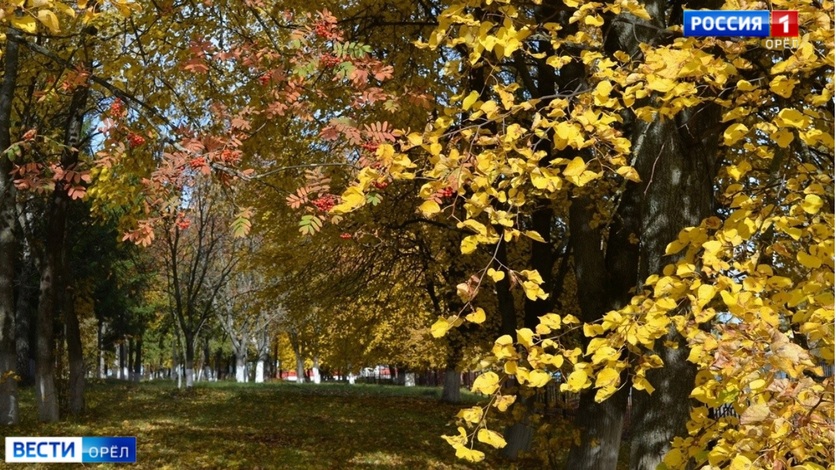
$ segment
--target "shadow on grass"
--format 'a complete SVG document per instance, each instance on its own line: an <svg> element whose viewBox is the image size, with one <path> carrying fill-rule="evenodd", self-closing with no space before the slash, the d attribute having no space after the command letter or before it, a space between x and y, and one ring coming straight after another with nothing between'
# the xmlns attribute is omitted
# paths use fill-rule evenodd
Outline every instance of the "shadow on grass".
<svg viewBox="0 0 836 470"><path fill-rule="evenodd" d="M89 411L82 416L51 424L37 424L32 389L24 390L21 399L23 422L16 428L0 430L0 434L22 436L136 436L138 464L131 468L178 469L202 468L293 469L389 468L442 469L472 468L455 458L452 449L440 438L440 434L456 434L451 419L461 406L441 404L438 400L439 390L430 388L369 385L267 383L263 384L203 383L188 392L174 389L171 382L150 382L133 385L115 380L89 384L87 396ZM478 468L507 468L510 467L490 455ZM463 406L473 406L480 398L467 392ZM528 464L519 468L535 468ZM44 465L30 468L50 468Z"/></svg>

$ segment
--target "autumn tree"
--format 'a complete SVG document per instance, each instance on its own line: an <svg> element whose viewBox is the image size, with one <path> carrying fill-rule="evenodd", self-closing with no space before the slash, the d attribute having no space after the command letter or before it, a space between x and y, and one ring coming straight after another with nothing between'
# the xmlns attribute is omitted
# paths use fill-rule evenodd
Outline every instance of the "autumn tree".
<svg viewBox="0 0 836 470"><path fill-rule="evenodd" d="M567 217L581 312L580 318L541 309L550 296L548 256L533 257L521 266L500 262L505 275L523 288L537 322L497 340L493 360L503 367L483 373L473 390L493 395L492 405L505 410L511 397L502 393L500 374L534 389L545 385L556 368L568 378L560 389L583 393L577 424L581 439L569 456L568 468L614 468L629 383L633 388L631 467L654 468L660 464L683 469L689 460L739 466L759 462L783 466L828 459L828 453L798 451L801 442L826 432L833 378L823 378L819 363L832 363L832 337L817 329L832 318L832 296L823 293L832 283L832 275L811 282L784 274L786 269L829 270L832 262L832 213L821 213L831 182L833 140L824 134L833 112L824 106L833 94L826 57L832 57L830 15L813 6L786 4L801 11L801 38L795 51L771 51L745 42L680 37L681 9L675 5L632 2L540 5L521 2L486 2L482 5L452 4L438 16L439 26L421 46L441 49L453 56L446 69L464 83L451 106L423 132L377 148L377 166L363 168L333 211L341 214L359 209L375 180L411 178L402 169L418 163L417 174L430 180L421 189L423 214L456 216L459 203L467 210L458 225L474 233L460 245L464 255L524 237L549 245L550 202L570 201ZM742 426L778 426L770 436L755 440L721 434L728 421L709 418L708 408L732 403L742 412L754 402L763 407L742 417ZM481 412L462 416L472 429L447 438L462 458L480 460L472 441L503 447L502 437L487 428ZM435 198L453 176L457 184L454 202L442 205ZM754 362L725 350L724 341L748 349ZM583 331L585 347L569 347L572 331ZM792 416L809 416L796 432L790 423ZM777 437L797 432L794 447ZM466 297L468 312L478 308ZM796 302L785 302L796 291Z"/></svg>
<svg viewBox="0 0 836 470"><path fill-rule="evenodd" d="M187 188L183 198L183 211L168 218L162 236L163 242L160 255L165 273L170 310L179 330L182 350L184 354L186 388L192 388L194 381L194 367L196 344L200 332L211 318L216 302L238 261L233 250L228 214L224 210L222 200L215 195L208 184Z"/></svg>

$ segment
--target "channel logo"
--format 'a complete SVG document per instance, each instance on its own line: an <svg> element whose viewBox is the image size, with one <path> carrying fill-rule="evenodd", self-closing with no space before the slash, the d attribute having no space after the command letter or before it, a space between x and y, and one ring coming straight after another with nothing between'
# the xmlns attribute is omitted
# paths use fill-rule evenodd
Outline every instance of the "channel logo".
<svg viewBox="0 0 836 470"><path fill-rule="evenodd" d="M786 10L721 10L687 10L684 12L683 31L685 37L739 37L784 38L795 37L799 36L798 17L798 11Z"/></svg>
<svg viewBox="0 0 836 470"><path fill-rule="evenodd" d="M136 437L5 437L5 462L10 463L136 463Z"/></svg>

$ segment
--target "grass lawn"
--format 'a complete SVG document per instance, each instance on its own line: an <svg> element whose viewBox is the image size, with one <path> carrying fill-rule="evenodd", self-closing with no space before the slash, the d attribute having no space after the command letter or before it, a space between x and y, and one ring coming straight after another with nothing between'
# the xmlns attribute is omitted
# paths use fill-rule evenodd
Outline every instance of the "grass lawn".
<svg viewBox="0 0 836 470"><path fill-rule="evenodd" d="M456 459L452 450L439 436L456 433L451 419L460 407L438 403L439 388L366 385L296 384L244 384L224 383L200 384L190 393L176 391L171 382L132 384L120 382L88 384L88 412L82 417L47 425L37 423L32 389L23 390L21 401L22 423L15 429L0 428L0 433L18 436L137 436L137 465L126 468L169 469L210 468L215 469L297 469L389 468L418 469L502 468L510 467L489 454L487 460L477 466L470 466ZM477 403L477 397L465 394L465 405ZM519 468L532 468L533 462L521 463ZM9 464L9 468L25 468L26 464ZM53 468L66 468L66 464L53 464ZM26 468L51 468L45 464ZM113 468L117 465L102 465L96 468Z"/></svg>

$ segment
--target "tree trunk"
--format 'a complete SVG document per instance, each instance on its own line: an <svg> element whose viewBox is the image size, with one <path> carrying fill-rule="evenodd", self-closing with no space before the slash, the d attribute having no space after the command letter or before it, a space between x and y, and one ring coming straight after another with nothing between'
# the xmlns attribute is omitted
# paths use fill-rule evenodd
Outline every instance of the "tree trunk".
<svg viewBox="0 0 836 470"><path fill-rule="evenodd" d="M118 367L119 367L118 378L121 380L127 380L127 349L124 338L118 345L118 358L119 362Z"/></svg>
<svg viewBox="0 0 836 470"><path fill-rule="evenodd" d="M318 356L314 356L312 370L311 378L313 383L318 384L321 382L321 379L319 367L319 361Z"/></svg>
<svg viewBox="0 0 836 470"><path fill-rule="evenodd" d="M12 164L5 152L11 144L11 122L12 106L17 78L19 46L15 40L18 33L10 27L7 32L6 49L3 55L4 63L4 72L2 86L0 90L0 153L0 182L0 424L16 424L19 419L19 411L17 383L13 376L17 366L14 336L15 307L14 302L14 288L16 241L13 229L14 225L14 188L11 176Z"/></svg>
<svg viewBox="0 0 836 470"><path fill-rule="evenodd" d="M296 354L296 363L297 383L305 383L306 374L304 360L299 354Z"/></svg>
<svg viewBox="0 0 836 470"><path fill-rule="evenodd" d="M236 382L241 383L247 383L246 365L246 361L247 357L246 354L241 354L240 352L236 352L235 357L235 372Z"/></svg>
<svg viewBox="0 0 836 470"><path fill-rule="evenodd" d="M184 363L185 367L185 386L187 390L193 388L194 384L194 364L195 348L193 335L184 334L185 344L185 359Z"/></svg>
<svg viewBox="0 0 836 470"><path fill-rule="evenodd" d="M455 367L451 367L449 363L445 371L441 401L455 404L461 402L461 395L460 391L461 387L461 374Z"/></svg>
<svg viewBox="0 0 836 470"><path fill-rule="evenodd" d="M57 180L51 196L47 217L47 228L45 249L45 261L42 267L37 323L38 322L36 389L40 420L48 422L56 421L58 417L58 404L54 382L55 378L53 344L54 337L53 324L68 282L63 267L66 251L67 218L70 199L67 190L67 182ZM73 169L78 162L79 154L78 150L89 89L86 84L77 88L73 93L68 111L63 140L64 146L61 157L61 167L65 170ZM85 49L84 65L87 70L92 69L92 62Z"/></svg>
<svg viewBox="0 0 836 470"><path fill-rule="evenodd" d="M84 392L85 382L84 359L79 324L74 303L74 297L69 291L66 295L64 312L66 333L67 348L69 367L69 413L73 415L79 415L84 411L85 405Z"/></svg>
<svg viewBox="0 0 836 470"><path fill-rule="evenodd" d="M134 360L133 367L133 380L136 382L140 382L142 375L142 336L138 335L135 344Z"/></svg>
<svg viewBox="0 0 836 470"><path fill-rule="evenodd" d="M203 367L205 379L206 381L210 381L214 380L212 375L213 369L211 366L211 357L209 345L209 341L208 336L204 337L203 351L204 363Z"/></svg>
<svg viewBox="0 0 836 470"><path fill-rule="evenodd" d="M126 353L125 368L125 380L129 381L133 381L133 362L135 355L135 344L134 339L132 336L128 338Z"/></svg>
<svg viewBox="0 0 836 470"><path fill-rule="evenodd" d="M641 123L643 138L634 145L638 158L636 168L646 185L642 217L642 250L639 271L640 280L644 280L649 274L660 272L665 265L676 260L665 256L666 245L675 238L682 228L697 225L712 212L712 205L714 165L712 161L717 151L718 133L709 131L711 125L719 121L719 114L714 106L681 113L677 120L658 120L651 123ZM672 325L668 336L657 342L655 349L664 362L664 367L648 372L647 378L656 389L652 395L642 392L634 394L631 421L632 435L630 468L638 470L649 470L657 468L674 437L688 435L685 426L688 419L691 405L690 395L696 374L696 367L687 361L689 350ZM665 344L678 344L676 349Z"/></svg>
<svg viewBox="0 0 836 470"><path fill-rule="evenodd" d="M218 348L215 353L214 363L215 367L215 374L216 380L223 380L225 377L225 373L224 375L222 367L223 361L223 353L221 348Z"/></svg>
<svg viewBox="0 0 836 470"><path fill-rule="evenodd" d="M55 288L56 263L54 259L46 262L42 273L40 285L40 296L37 320L36 360L36 398L40 422L53 422L58 420L58 404L54 374L55 361L53 349L54 332L53 327L54 322Z"/></svg>
<svg viewBox="0 0 836 470"><path fill-rule="evenodd" d="M106 365L103 348L103 329L104 327L102 318L97 318L97 348L96 352L97 358L97 378L102 379L106 378Z"/></svg>
<svg viewBox="0 0 836 470"><path fill-rule="evenodd" d="M171 371L175 376L174 378L178 389L182 388L182 377L179 356L180 358L180 354L178 346L179 340L179 333L178 336L178 341L173 343L172 360L172 366Z"/></svg>
<svg viewBox="0 0 836 470"><path fill-rule="evenodd" d="M462 346L460 341L455 341L450 346L450 353L447 359L447 363L445 371L443 388L442 392L441 401L448 403L456 404L461 402L461 374L458 369L462 356Z"/></svg>
<svg viewBox="0 0 836 470"><path fill-rule="evenodd" d="M264 361L260 356L256 363L255 375L254 382L257 383L264 383Z"/></svg>
<svg viewBox="0 0 836 470"><path fill-rule="evenodd" d="M592 228L591 223L595 215L595 201L587 196L576 198L570 208L570 242L572 246L578 290L577 295L583 321L589 323L597 321L610 309L619 307L629 296L629 288L635 285L638 255L635 245L630 242L630 236L638 230L638 190L630 186L625 193L616 217L617 222L611 227L606 254L601 250L602 233L599 228ZM629 389L627 385L616 394L600 404L594 401L595 390L588 390L581 393L574 426L580 430L580 439L570 450L566 468L570 470L607 470L616 468L621 441L621 436Z"/></svg>
<svg viewBox="0 0 836 470"><path fill-rule="evenodd" d="M35 255L24 236L23 241L23 251L22 268L19 273L17 299L15 310L15 346L17 358L17 372L20 378L20 385L27 386L34 384L34 371L31 345L33 336L32 323L35 313L38 291L37 281L38 277L38 268Z"/></svg>

